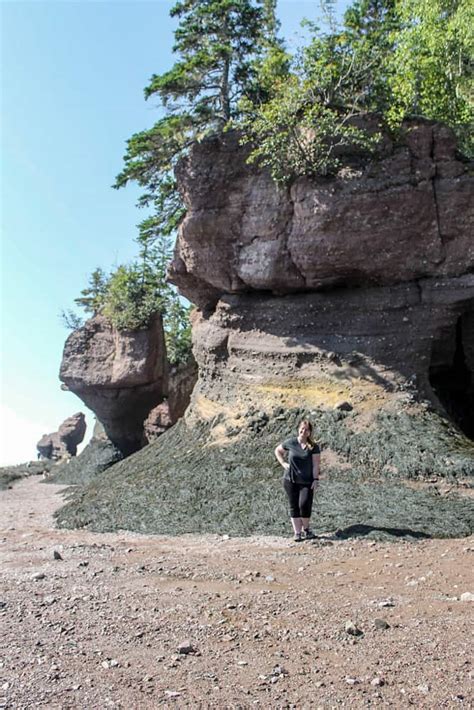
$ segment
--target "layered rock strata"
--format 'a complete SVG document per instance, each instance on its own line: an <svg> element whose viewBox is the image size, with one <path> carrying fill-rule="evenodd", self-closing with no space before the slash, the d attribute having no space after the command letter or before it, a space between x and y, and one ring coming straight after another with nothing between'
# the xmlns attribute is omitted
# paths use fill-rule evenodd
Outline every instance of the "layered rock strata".
<svg viewBox="0 0 474 710"><path fill-rule="evenodd" d="M280 470L272 454L276 445L293 433L300 417L309 415L322 448L322 481L316 504L315 527L321 531L342 528L415 535L463 535L474 530L474 509L467 494L474 469L474 389L474 266L472 173L458 154L449 129L427 122L407 125L399 143L384 136L376 160L358 155L344 155L344 166L334 178L300 179L287 188L276 187L266 171L249 166L235 134L197 144L177 171L187 210L179 235L170 276L183 294L200 307L193 319L194 352L200 375L184 419L145 450L112 468L110 478L81 493L60 516L61 523L104 529L123 527L151 532L224 531L239 534L281 532L287 528ZM141 480L127 499L113 493L129 487L138 475ZM97 496L101 502L101 518L94 517Z"/></svg>

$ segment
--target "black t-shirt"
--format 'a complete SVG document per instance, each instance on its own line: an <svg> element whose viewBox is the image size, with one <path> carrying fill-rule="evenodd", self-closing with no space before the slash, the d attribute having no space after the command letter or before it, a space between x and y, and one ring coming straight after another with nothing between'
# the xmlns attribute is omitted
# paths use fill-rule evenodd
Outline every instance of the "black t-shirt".
<svg viewBox="0 0 474 710"><path fill-rule="evenodd" d="M283 442L282 446L288 453L289 470L285 472L284 478L298 484L310 484L313 480L313 475L312 456L320 453L320 448L316 443L314 446L303 449L296 436Z"/></svg>

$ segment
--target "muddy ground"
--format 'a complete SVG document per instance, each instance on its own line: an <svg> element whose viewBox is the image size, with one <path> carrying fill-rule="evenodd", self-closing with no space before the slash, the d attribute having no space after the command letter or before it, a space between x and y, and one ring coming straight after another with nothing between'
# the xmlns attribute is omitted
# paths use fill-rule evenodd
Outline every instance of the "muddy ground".
<svg viewBox="0 0 474 710"><path fill-rule="evenodd" d="M386 542L332 539L326 534L314 542L295 543L284 537L231 538L217 535L147 536L126 532L100 534L84 531L54 529L52 514L62 503L61 488L31 477L0 493L1 627L0 708L137 708L281 708L396 707L436 708L472 707L472 602L464 600L466 593L473 592L474 538Z"/></svg>

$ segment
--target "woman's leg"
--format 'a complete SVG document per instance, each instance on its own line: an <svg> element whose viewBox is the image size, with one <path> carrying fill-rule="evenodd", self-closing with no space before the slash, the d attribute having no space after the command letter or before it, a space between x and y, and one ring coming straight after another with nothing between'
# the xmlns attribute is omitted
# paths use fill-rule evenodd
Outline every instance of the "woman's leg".
<svg viewBox="0 0 474 710"><path fill-rule="evenodd" d="M308 486L302 486L300 491L299 498L299 506L302 524L302 528L306 530L309 529L310 519L312 510L313 496L313 490Z"/></svg>
<svg viewBox="0 0 474 710"><path fill-rule="evenodd" d="M300 515L300 505L299 501L300 497L300 486L299 486L284 478L283 485L288 498L290 510L290 517L295 535L299 535L301 533L303 525Z"/></svg>

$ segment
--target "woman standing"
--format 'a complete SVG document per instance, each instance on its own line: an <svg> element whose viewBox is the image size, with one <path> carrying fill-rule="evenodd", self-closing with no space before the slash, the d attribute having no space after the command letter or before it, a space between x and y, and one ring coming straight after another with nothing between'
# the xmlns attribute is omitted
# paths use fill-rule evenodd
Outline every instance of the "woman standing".
<svg viewBox="0 0 474 710"><path fill-rule="evenodd" d="M320 465L320 448L312 438L312 423L305 419L298 424L298 435L286 440L275 448L275 456L284 469L283 485L289 501L291 520L294 532L294 540L298 542L304 539L312 539L316 536L310 528L310 521L314 491L318 484ZM288 462L284 458L287 452Z"/></svg>

